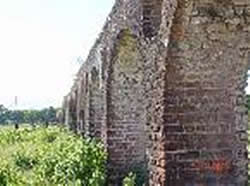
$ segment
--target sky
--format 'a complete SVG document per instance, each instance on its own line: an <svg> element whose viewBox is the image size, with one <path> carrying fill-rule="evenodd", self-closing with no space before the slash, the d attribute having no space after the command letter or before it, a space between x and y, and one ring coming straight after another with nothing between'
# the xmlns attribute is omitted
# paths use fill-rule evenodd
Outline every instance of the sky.
<svg viewBox="0 0 250 186"><path fill-rule="evenodd" d="M95 40L98 36L113 5L115 0L0 0L0 103L11 109L39 109L51 106L57 107L61 106L63 97L68 93L73 82L76 73L80 66L76 59L80 56L85 60L90 49L93 45ZM15 95L18 99L18 108L14 107ZM249 88L246 92L250 93Z"/></svg>
<svg viewBox="0 0 250 186"><path fill-rule="evenodd" d="M69 91L76 73L80 66L80 63L76 61L79 56L86 60L89 51L102 28L115 0L18 0L0 0L0 103L11 109L39 109L51 106L60 107L62 103L62 99ZM14 107L15 95L18 99L18 108Z"/></svg>

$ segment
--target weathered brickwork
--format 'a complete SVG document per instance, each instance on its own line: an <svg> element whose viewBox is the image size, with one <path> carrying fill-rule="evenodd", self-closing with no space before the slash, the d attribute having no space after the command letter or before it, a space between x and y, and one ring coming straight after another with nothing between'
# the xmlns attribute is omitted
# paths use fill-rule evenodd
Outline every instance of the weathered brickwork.
<svg viewBox="0 0 250 186"><path fill-rule="evenodd" d="M130 34L128 30L123 30L118 36L118 38L115 49L115 54L111 60L109 78L109 87L108 91L109 93L108 114L109 120L107 133L108 139L108 152L110 156L110 164L111 162L113 172L121 175L121 172L115 170L123 170L126 174L132 166L144 161L145 155L145 141L144 127L145 125L143 116L144 112L144 105L140 104L143 102L144 88L142 83L143 79L142 59L138 50L136 39L133 35Z"/></svg>
<svg viewBox="0 0 250 186"><path fill-rule="evenodd" d="M99 72L98 72L96 67L94 67L91 71L91 84L89 85L90 87L90 121L89 119L90 126L89 131L90 129L90 137L95 137L100 139L101 137L101 127L103 115L103 105L102 93L100 87L100 81Z"/></svg>
<svg viewBox="0 0 250 186"><path fill-rule="evenodd" d="M147 182L153 186L183 186L188 185L229 186L245 186L247 179L247 111L244 106L247 72L250 62L250 0L121 0L117 0L98 39L90 52L89 56L77 74L77 79L70 92L65 98L64 103L65 123L73 130L87 137L94 137L102 140L108 153L108 180L110 185L120 185L123 177L137 165L147 165L149 174Z"/></svg>
<svg viewBox="0 0 250 186"><path fill-rule="evenodd" d="M209 0L205 4L203 0L179 4L173 24L167 59L165 114L165 123L164 128L167 141L165 149L167 160L166 164L167 170L167 178L175 180L177 178L187 180L196 178L201 180L201 176L205 179L210 179L213 185L219 173L221 181L224 185L234 184L237 185L243 185L246 178L247 154L246 147L247 133L246 135L247 118L243 100L244 98L245 77L248 66L245 54L242 49L250 40L250 33L244 31L245 25L245 19L243 14L239 14L234 11L240 8L245 8L232 2L226 1L217 1Z"/></svg>

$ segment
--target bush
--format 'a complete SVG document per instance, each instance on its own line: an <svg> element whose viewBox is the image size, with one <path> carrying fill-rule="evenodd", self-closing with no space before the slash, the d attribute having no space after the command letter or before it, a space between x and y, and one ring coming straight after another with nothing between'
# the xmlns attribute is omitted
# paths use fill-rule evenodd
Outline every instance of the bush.
<svg viewBox="0 0 250 186"><path fill-rule="evenodd" d="M128 176L124 178L123 182L123 186L136 186L136 175L131 172L131 174L130 172Z"/></svg>
<svg viewBox="0 0 250 186"><path fill-rule="evenodd" d="M106 176L105 175L106 154L104 150L103 145L95 141L91 141L74 135L66 130L54 127L51 128L23 129L17 131L10 129L0 129L0 185L33 186L46 185L64 185L99 186L104 185Z"/></svg>
<svg viewBox="0 0 250 186"><path fill-rule="evenodd" d="M141 162L136 164L135 164L131 167L131 171L128 175L128 176L124 178L123 182L123 186L143 186L148 185L147 180L148 180L147 169L145 162Z"/></svg>
<svg viewBox="0 0 250 186"><path fill-rule="evenodd" d="M136 175L135 180L135 185L138 186L143 186L148 183L145 182L148 180L147 170L148 170L146 166L145 162L140 162L142 163L135 164L132 168L132 172Z"/></svg>

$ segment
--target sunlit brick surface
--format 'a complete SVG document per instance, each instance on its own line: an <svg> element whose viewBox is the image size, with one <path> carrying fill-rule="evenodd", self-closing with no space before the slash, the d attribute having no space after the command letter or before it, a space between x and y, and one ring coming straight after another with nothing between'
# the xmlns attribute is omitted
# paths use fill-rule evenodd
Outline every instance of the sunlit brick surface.
<svg viewBox="0 0 250 186"><path fill-rule="evenodd" d="M100 138L105 145L108 155L108 178L110 185L120 185L122 178L138 164L148 168L149 173L147 182L153 186L187 186L191 185L226 186L244 186L247 180L247 153L246 149L247 139L246 127L247 123L247 115L245 105L245 94L246 78L250 55L250 0L244 0L125 0L117 0L98 39L90 52L89 57L80 69L71 91L65 98L64 107L66 124L79 133L86 136Z"/></svg>

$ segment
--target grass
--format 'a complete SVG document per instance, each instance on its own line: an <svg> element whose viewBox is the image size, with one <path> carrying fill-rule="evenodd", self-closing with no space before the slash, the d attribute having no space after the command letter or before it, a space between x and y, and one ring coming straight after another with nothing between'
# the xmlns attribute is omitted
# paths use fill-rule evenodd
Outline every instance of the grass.
<svg viewBox="0 0 250 186"><path fill-rule="evenodd" d="M38 186L42 185L46 186L63 185L72 185L76 186L81 185L85 185L98 186L103 184L105 180L105 170L106 154L103 148L102 144L87 139L83 139L62 128L56 127L42 128L44 127L32 128L26 126L16 130L12 127L5 126L0 128L0 185L3 186L7 185L20 186Z"/></svg>

